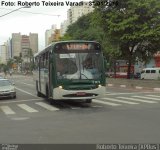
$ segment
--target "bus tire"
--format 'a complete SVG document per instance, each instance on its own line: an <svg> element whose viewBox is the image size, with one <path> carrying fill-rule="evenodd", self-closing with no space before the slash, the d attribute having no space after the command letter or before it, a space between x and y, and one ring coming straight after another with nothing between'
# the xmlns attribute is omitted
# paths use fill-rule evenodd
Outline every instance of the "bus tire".
<svg viewBox="0 0 160 150"><path fill-rule="evenodd" d="M85 103L86 102L87 103L91 103L92 101L92 99L86 99Z"/></svg>
<svg viewBox="0 0 160 150"><path fill-rule="evenodd" d="M37 96L40 97L43 95L38 91L37 92Z"/></svg>
<svg viewBox="0 0 160 150"><path fill-rule="evenodd" d="M50 105L51 105L55 104L55 100L54 100L50 98L49 97L49 101Z"/></svg>
<svg viewBox="0 0 160 150"><path fill-rule="evenodd" d="M38 97L41 97L42 96L38 89L38 82L36 80L36 92Z"/></svg>
<svg viewBox="0 0 160 150"><path fill-rule="evenodd" d="M45 96L47 100L49 99L50 95L48 87L48 85L46 85L46 92Z"/></svg>

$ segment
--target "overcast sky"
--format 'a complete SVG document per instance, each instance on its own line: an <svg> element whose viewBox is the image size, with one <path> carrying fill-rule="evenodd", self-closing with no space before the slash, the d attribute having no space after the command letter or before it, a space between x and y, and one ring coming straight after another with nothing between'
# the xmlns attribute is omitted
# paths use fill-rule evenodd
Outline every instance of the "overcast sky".
<svg viewBox="0 0 160 150"><path fill-rule="evenodd" d="M21 0L20 2L36 2L40 4L40 6L33 6L30 8L23 8L10 14L3 16L1 16L11 11L19 8L24 6L18 6L18 0L12 0L8 1L8 2L12 2L15 6L9 6L10 5L6 0L4 0L5 4L2 5L2 1L0 1L0 17L1 15L0 19L0 45L4 44L9 38L11 38L12 33L19 33L19 32L23 35L29 35L30 31L32 33L38 33L39 41L39 48L40 50L44 48L45 44L45 32L46 30L51 28L51 25L56 24L59 29L60 25L63 21L67 19L67 11L70 7L71 6L67 6L64 0L58 1L54 0L50 0L50 2L64 2L64 6L43 6L43 5L42 1L36 0L32 0L26 1ZM68 0L71 2L78 2L82 0L80 0ZM27 11L33 13L26 13L21 11ZM42 13L40 14L32 14L34 13ZM48 2L47 0L44 2ZM4 6L7 5L9 5L8 6ZM44 15L47 14L49 15Z"/></svg>

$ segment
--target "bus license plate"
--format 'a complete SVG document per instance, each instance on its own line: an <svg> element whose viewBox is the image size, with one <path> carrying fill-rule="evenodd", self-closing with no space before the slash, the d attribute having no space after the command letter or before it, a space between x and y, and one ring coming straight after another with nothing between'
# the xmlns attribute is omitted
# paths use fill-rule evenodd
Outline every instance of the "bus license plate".
<svg viewBox="0 0 160 150"><path fill-rule="evenodd" d="M76 95L79 96L83 96L87 94L84 92L77 92Z"/></svg>

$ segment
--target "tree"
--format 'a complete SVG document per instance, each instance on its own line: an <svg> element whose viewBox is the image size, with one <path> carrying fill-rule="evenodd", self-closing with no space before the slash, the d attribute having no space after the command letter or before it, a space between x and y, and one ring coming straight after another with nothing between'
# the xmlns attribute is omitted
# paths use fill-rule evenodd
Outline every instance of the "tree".
<svg viewBox="0 0 160 150"><path fill-rule="evenodd" d="M142 60L140 61L146 60L151 57L159 50L160 44L160 1L158 0L123 0L119 0L117 6L113 6L107 7L103 5L96 7L96 12L99 16L97 21L103 29L106 35L107 39L106 39L108 43L112 46L117 45L117 48L119 48L120 53L123 58L128 60L128 78L130 78L130 74L131 64L135 62L135 60Z"/></svg>
<svg viewBox="0 0 160 150"><path fill-rule="evenodd" d="M8 58L7 65L9 69L12 69L12 67L14 63L14 59L10 58L9 60Z"/></svg>
<svg viewBox="0 0 160 150"><path fill-rule="evenodd" d="M29 68L29 71L32 71L34 66L33 65L33 52L31 48L25 48L26 51L27 49L25 57L27 58L27 61L29 57L29 63L26 64L29 66L25 66L28 71Z"/></svg>
<svg viewBox="0 0 160 150"><path fill-rule="evenodd" d="M93 11L93 12L86 15L82 16L75 22L69 26L67 31L65 35L60 39L63 40L90 40L99 42L102 46L102 48L107 59L109 62L111 59L115 59L120 55L119 50L119 45L115 44L115 40L113 45L112 43L108 42L109 40L109 38L105 32L101 25L101 22L97 21L97 17L98 19L100 16L100 15L97 11Z"/></svg>

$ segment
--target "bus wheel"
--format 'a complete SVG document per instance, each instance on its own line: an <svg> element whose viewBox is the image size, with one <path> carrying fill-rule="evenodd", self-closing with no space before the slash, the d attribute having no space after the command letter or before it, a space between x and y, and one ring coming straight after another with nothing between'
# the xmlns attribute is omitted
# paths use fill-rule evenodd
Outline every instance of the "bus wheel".
<svg viewBox="0 0 160 150"><path fill-rule="evenodd" d="M40 97L42 96L40 92L38 90L37 92L37 96Z"/></svg>
<svg viewBox="0 0 160 150"><path fill-rule="evenodd" d="M55 104L55 100L50 98L48 99L50 104L52 105Z"/></svg>
<svg viewBox="0 0 160 150"><path fill-rule="evenodd" d="M41 97L42 96L38 89L38 81L36 81L36 92L38 97Z"/></svg>
<svg viewBox="0 0 160 150"><path fill-rule="evenodd" d="M92 99L88 99L84 102L89 103L93 102L92 101Z"/></svg>

